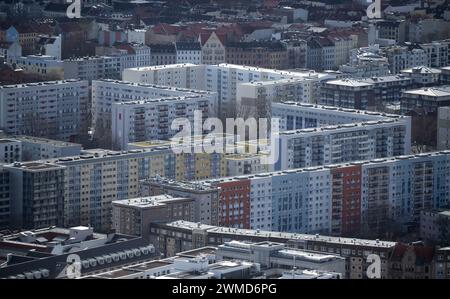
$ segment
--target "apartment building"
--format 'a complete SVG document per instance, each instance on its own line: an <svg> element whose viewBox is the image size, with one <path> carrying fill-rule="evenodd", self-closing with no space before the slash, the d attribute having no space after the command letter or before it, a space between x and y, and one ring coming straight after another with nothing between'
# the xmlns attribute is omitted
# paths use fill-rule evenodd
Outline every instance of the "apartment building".
<svg viewBox="0 0 450 299"><path fill-rule="evenodd" d="M225 37L222 35L215 32L203 34L199 34L199 42L201 43L202 55L203 63L209 65L214 65L226 62L226 56Z"/></svg>
<svg viewBox="0 0 450 299"><path fill-rule="evenodd" d="M334 237L323 235L315 235L294 233L276 232L265 230L254 230L235 228L220 227L195 223L184 221L177 221L164 224L152 224L150 227L150 240L156 244L156 250L168 256L172 256L180 252L188 250L192 250L206 246L219 246L229 241L270 242L285 243L287 247L313 251L330 254L336 254L345 258L345 278L367 278L367 269L370 264L366 261L369 254L377 254L381 260L381 278L389 278L389 258L396 244L395 242L339 237Z"/></svg>
<svg viewBox="0 0 450 299"><path fill-rule="evenodd" d="M187 63L198 64L196 65L204 63L203 62L202 55L202 50L200 42L177 42L175 43L176 53L176 63L179 64Z"/></svg>
<svg viewBox="0 0 450 299"><path fill-rule="evenodd" d="M392 40L396 43L401 43L406 41L407 35L407 23L405 20L385 19L377 19L371 22L370 27L374 27L368 30L376 30L376 39L383 39ZM369 43L373 43L374 41L369 39Z"/></svg>
<svg viewBox="0 0 450 299"><path fill-rule="evenodd" d="M450 83L450 66L446 66L448 67L444 67L440 68L441 72L440 82L443 84L449 85Z"/></svg>
<svg viewBox="0 0 450 299"><path fill-rule="evenodd" d="M176 57L177 59L176 49L175 45L171 43L172 44L153 44L149 45L151 50L151 65L167 65L176 64L177 62Z"/></svg>
<svg viewBox="0 0 450 299"><path fill-rule="evenodd" d="M15 160L18 161L27 161L49 159L71 156L81 155L82 148L81 144L73 143L50 139L34 137L30 136L14 136L13 139L19 141L21 145L22 156L22 160Z"/></svg>
<svg viewBox="0 0 450 299"><path fill-rule="evenodd" d="M437 67L435 68L444 67L450 65L450 54L449 56L450 48L450 40L442 40L438 41L434 41L430 43L423 43L419 45L426 53L430 67Z"/></svg>
<svg viewBox="0 0 450 299"><path fill-rule="evenodd" d="M219 190L198 183L187 181L173 180L168 178L156 177L142 181L140 185L140 196L152 196L166 194L176 197L182 197L189 198L194 200L194 207L193 222L199 222L203 224L218 225L218 214Z"/></svg>
<svg viewBox="0 0 450 299"><path fill-rule="evenodd" d="M196 146L203 150L203 146L202 142L204 139L197 140L198 136L192 136L190 151L175 154L175 161L176 165L175 170L175 179L179 181L194 181L227 176L226 161L223 154L220 152L207 153L202 151L196 153ZM127 145L127 149L157 149L162 146L174 148L175 140L171 139L169 140L155 140L131 143Z"/></svg>
<svg viewBox="0 0 450 299"><path fill-rule="evenodd" d="M448 171L450 163L448 152L438 152L409 156L404 156L366 161L313 167L277 172L226 178L204 181L207 185L215 186L221 190L219 224L223 226L303 233L316 233L338 235L349 235L357 233L377 237L386 232L393 223L403 225L405 230L412 223L418 223L421 209L445 207L448 203L448 189L450 182Z"/></svg>
<svg viewBox="0 0 450 299"><path fill-rule="evenodd" d="M200 110L204 112L208 115L215 115L216 99L215 93L204 91L173 87L153 85L142 83L134 83L105 79L92 81L92 123L94 130L103 128L102 133L110 131L114 121L112 113L114 108L123 110L133 114L140 112L140 117L152 119L157 116L165 117L168 129L169 119L176 117L186 117L184 113L193 114L193 104L202 106ZM129 118L122 118L120 112L114 115L115 121L129 124L133 120ZM155 109L160 106L162 115L157 111L150 113L146 109ZM184 97L188 99L187 101L172 99L175 97ZM129 135L127 131L122 140L125 146L128 142L123 141ZM165 103L161 98L173 98ZM127 102L131 103L128 105L122 104ZM178 108L178 115L174 112ZM146 111L143 114L140 110ZM117 135L114 130L113 134Z"/></svg>
<svg viewBox="0 0 450 299"><path fill-rule="evenodd" d="M141 83L183 88L189 88L203 90L205 89L205 66L201 65L196 65L187 61L187 63L158 66L154 66L137 68L129 68L124 70L122 76L122 80L135 83Z"/></svg>
<svg viewBox="0 0 450 299"><path fill-rule="evenodd" d="M162 148L152 150L133 150L126 152L116 152L104 150L95 150L85 151L83 155L56 159L55 163L66 167L65 176L66 185L64 197L65 205L64 217L66 226L90 224L99 231L109 231L111 227L111 201L137 197L139 190L139 181L157 175L174 178L175 158L170 148Z"/></svg>
<svg viewBox="0 0 450 299"><path fill-rule="evenodd" d="M381 63L383 64L387 64L392 75L398 74L402 70L419 66L426 66L430 67L431 65L426 51L417 44L405 43L404 44L381 47L377 44L370 45L369 47L358 48L351 51L351 63L358 65L364 64L369 62L373 64Z"/></svg>
<svg viewBox="0 0 450 299"><path fill-rule="evenodd" d="M401 74L405 75L413 80L413 85L416 87L421 87L434 85L438 85L440 82L441 74L441 70L439 69L422 66L410 68L401 71Z"/></svg>
<svg viewBox="0 0 450 299"><path fill-rule="evenodd" d="M92 57L77 58L67 59L63 61L64 69L64 79L74 79L78 78L82 80L86 80L90 82L93 80L97 80L105 78L114 79L120 79L122 70L120 57L116 56L96 56Z"/></svg>
<svg viewBox="0 0 450 299"><path fill-rule="evenodd" d="M306 77L302 78L288 79L283 79L272 81L264 81L244 83L238 85L236 89L236 107L238 116L246 117L263 118L270 118L272 113L272 103L276 102L287 101L307 103L314 103L316 99L315 96L315 89L317 81L316 77L312 76L311 78Z"/></svg>
<svg viewBox="0 0 450 299"><path fill-rule="evenodd" d="M14 227L32 228L58 224L66 226L79 225L91 225L99 231L109 231L111 227L111 201L137 197L139 190L139 181L157 175L175 178L175 158L170 148L161 148L157 150L135 150L127 152L114 152L103 150L95 150L85 151L81 156L67 157L57 159L18 163L5 165L4 169L10 173L11 189L16 191L12 198L14 204L11 208Z"/></svg>
<svg viewBox="0 0 450 299"><path fill-rule="evenodd" d="M63 226L64 217L64 200L65 184L64 177L65 167L52 163L35 161L22 163L18 162L2 167L9 173L10 189L15 191L10 193L11 227L25 229L39 228L53 226Z"/></svg>
<svg viewBox="0 0 450 299"><path fill-rule="evenodd" d="M17 57L12 58L7 60L9 63L14 65L18 68L22 69L25 73L37 75L41 76L49 80L60 80L65 79L64 74L64 62L61 60L57 60L54 56L42 55L38 54L36 55L32 55Z"/></svg>
<svg viewBox="0 0 450 299"><path fill-rule="evenodd" d="M402 92L401 101L401 110L402 114L408 113L412 110L419 108L428 109L426 110L437 112L438 108L441 107L450 106L450 86L439 86L435 87L428 87L417 89L409 90Z"/></svg>
<svg viewBox="0 0 450 299"><path fill-rule="evenodd" d="M207 92L198 92L198 95L155 99L136 101L130 101L112 104L111 114L112 116L111 130L113 147L121 149L126 148L127 144L131 142L137 142L155 139L160 140L168 139L172 137L180 131L180 127L173 127L172 122L178 118L184 118L188 120L191 125L189 129L194 127L194 121L202 121L209 117L215 117L217 114L215 99L214 95ZM196 113L201 113L201 118L196 120ZM201 131L200 134L204 134L209 133Z"/></svg>
<svg viewBox="0 0 450 299"><path fill-rule="evenodd" d="M0 170L0 229L6 229L10 227L10 215L11 217L10 208L10 189L9 172L4 170L2 167Z"/></svg>
<svg viewBox="0 0 450 299"><path fill-rule="evenodd" d="M421 239L432 244L436 244L442 247L450 245L450 210L435 210L431 209L421 211L420 218L420 235Z"/></svg>
<svg viewBox="0 0 450 299"><path fill-rule="evenodd" d="M0 87L1 110L2 114L0 118L0 126L7 133L17 135L28 135L41 137L54 138L61 140L68 141L83 133L86 125L88 111L89 93L88 82L74 79L69 80L53 81L13 85L5 85Z"/></svg>
<svg viewBox="0 0 450 299"><path fill-rule="evenodd" d="M286 69L290 67L288 63L289 62L289 58L287 50L283 43L279 42L236 42L234 43L228 43L226 47L226 52L225 59L226 63L233 64L251 66L256 66L264 68L277 69Z"/></svg>
<svg viewBox="0 0 450 299"><path fill-rule="evenodd" d="M150 223L167 222L182 220L194 221L194 208L193 199L180 197L175 197L168 195L159 195L148 197L139 197L130 199L116 200L112 202L112 226L116 233L135 236L148 237Z"/></svg>
<svg viewBox="0 0 450 299"><path fill-rule="evenodd" d="M236 117L236 99L238 96L238 90L242 84L249 83L255 83L255 85L247 85L242 89L245 95L244 89L249 90L248 93L253 93L259 88L268 93L267 100L277 100L284 96L288 96L293 99L297 96L296 101L310 101L315 102L318 94L319 82L324 80L337 78L335 74L325 73L317 73L313 71L284 71L237 65L228 64L210 65L203 65L197 66L190 64L185 64L181 65L170 65L161 67L124 70L123 79L136 83L167 84L174 87L193 88L217 93L218 99L218 110L221 117ZM274 81L265 83L260 86L256 84L263 81Z"/></svg>
<svg viewBox="0 0 450 299"><path fill-rule="evenodd" d="M413 86L413 79L402 75L396 75L394 76L384 76L369 78L332 80L322 83L321 96L319 102L321 104L346 108L384 111L385 105L395 103L400 101L401 92Z"/></svg>
<svg viewBox="0 0 450 299"><path fill-rule="evenodd" d="M293 103L274 103L273 108L273 117L280 118L280 131L277 136L279 144L279 152L283 153L275 164L275 170L284 170L303 167L309 167L339 163L388 157L409 154L411 149L411 121L410 117L391 115L373 112L344 109L332 107Z"/></svg>
<svg viewBox="0 0 450 299"><path fill-rule="evenodd" d="M261 163L262 158L263 154L229 154L224 157L226 164L227 172L226 170L227 176L237 176L249 174L254 174L266 172L273 170L273 165L269 164L265 164Z"/></svg>
<svg viewBox="0 0 450 299"><path fill-rule="evenodd" d="M341 79L339 80L332 80L325 82L322 86L319 103L330 106L335 106L345 108L367 110L365 109L375 110L376 105L372 83L352 79Z"/></svg>
<svg viewBox="0 0 450 299"><path fill-rule="evenodd" d="M440 150L450 149L450 107L448 106L443 106L445 107L440 107L438 108L437 131L437 149Z"/></svg>
<svg viewBox="0 0 450 299"><path fill-rule="evenodd" d="M438 278L439 279L449 279L450 277L450 268L448 264L448 261L450 261L450 248L448 247L445 247L437 249L433 262L434 277Z"/></svg>
<svg viewBox="0 0 450 299"><path fill-rule="evenodd" d="M12 163L18 161L22 161L22 149L21 142L17 140L11 139L0 139L0 163Z"/></svg>

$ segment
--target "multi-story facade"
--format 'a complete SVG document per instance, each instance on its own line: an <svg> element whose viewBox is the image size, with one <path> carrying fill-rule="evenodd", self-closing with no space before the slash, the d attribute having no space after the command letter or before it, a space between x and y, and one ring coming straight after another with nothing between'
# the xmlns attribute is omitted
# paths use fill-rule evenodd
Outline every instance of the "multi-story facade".
<svg viewBox="0 0 450 299"><path fill-rule="evenodd" d="M444 67L440 68L441 72L440 81L442 84L450 85L450 66L446 66L448 67Z"/></svg>
<svg viewBox="0 0 450 299"><path fill-rule="evenodd" d="M119 56L98 56L94 57L76 58L71 59L67 59L63 61L64 67L64 79L74 79L78 78L82 80L86 80L90 81L95 80L106 78L111 79L120 79L121 75L121 62Z"/></svg>
<svg viewBox="0 0 450 299"><path fill-rule="evenodd" d="M450 86L438 86L436 87L431 87L409 90L402 92L401 101L401 112L404 114L408 113L412 110L419 108L423 108L437 113L438 107L450 106Z"/></svg>
<svg viewBox="0 0 450 299"><path fill-rule="evenodd" d="M449 264L450 258L450 248L448 247L444 247L436 250L436 253L433 262L434 277L438 279L450 279L450 268Z"/></svg>
<svg viewBox="0 0 450 299"><path fill-rule="evenodd" d="M193 182L176 180L165 178L155 177L157 178L151 178L141 182L140 196L152 196L164 194L168 194L175 197L182 197L189 198L194 200L194 209L193 222L199 222L203 224L214 225L218 225L218 214L219 194L219 190Z"/></svg>
<svg viewBox="0 0 450 299"><path fill-rule="evenodd" d="M225 243L233 240L240 241L261 242L266 241L284 243L289 247L326 253L337 254L345 258L345 277L355 279L367 278L367 269L370 264L367 260L367 256L372 253L380 256L381 264L381 278L389 278L389 258L396 244L395 242L391 242L378 240L369 240L353 238L337 237L292 233L276 232L265 230L252 230L235 228L233 229L200 224L184 221L177 221L172 223L162 224L152 224L150 227L150 240L156 244L156 250L168 256L172 256L179 252L207 246L219 246Z"/></svg>
<svg viewBox="0 0 450 299"><path fill-rule="evenodd" d="M40 160L58 158L63 157L80 155L82 148L81 144L74 143L42 138L35 137L29 136L14 136L14 140L20 141L21 146L22 156L22 160L15 160L18 161L25 161Z"/></svg>
<svg viewBox="0 0 450 299"><path fill-rule="evenodd" d="M221 35L216 34L216 31L208 34L202 34L198 37L201 44L202 54L203 63L209 65L214 65L226 62L226 55L225 38Z"/></svg>
<svg viewBox="0 0 450 299"><path fill-rule="evenodd" d="M43 77L41 78L46 78L46 80L60 80L65 79L64 74L64 62L61 60L57 60L55 57L46 55L29 55L24 57L24 56L8 59L10 64L14 64L18 68L22 69L26 73Z"/></svg>
<svg viewBox="0 0 450 299"><path fill-rule="evenodd" d="M421 239L432 244L438 245L442 247L450 245L450 210L422 210L420 216L420 235Z"/></svg>
<svg viewBox="0 0 450 299"><path fill-rule="evenodd" d="M224 157L226 162L227 172L226 170L227 176L237 176L249 174L254 174L266 172L273 170L273 165L269 164L265 164L261 163L262 154L229 154Z"/></svg>
<svg viewBox="0 0 450 299"><path fill-rule="evenodd" d="M436 67L436 68L449 66L450 62L450 40L442 40L438 41L434 41L430 43L424 43L419 45L426 53L430 67Z"/></svg>
<svg viewBox="0 0 450 299"><path fill-rule="evenodd" d="M174 44L151 44L150 46L149 44L151 51L151 65L168 65L175 64L177 63L176 58L177 57L176 52L176 48Z"/></svg>
<svg viewBox="0 0 450 299"><path fill-rule="evenodd" d="M21 163L17 162L3 167L9 173L10 189L15 191L10 193L11 227L27 229L38 228L53 226L62 226L64 222L64 198L65 186L64 175L65 167L57 164L44 162L31 162Z"/></svg>
<svg viewBox="0 0 450 299"><path fill-rule="evenodd" d="M189 63L145 67L137 68L129 68L124 70L122 76L122 80L135 83L142 83L184 88L201 89L205 89L205 66L192 64L194 63Z"/></svg>
<svg viewBox="0 0 450 299"><path fill-rule="evenodd" d="M319 81L336 78L336 75L327 73L317 73L313 71L284 71L254 67L227 64L211 65L204 65L196 66L192 64L184 64L182 65L171 65L160 67L132 69L124 71L123 79L129 81L137 83L164 84L175 87L190 88L194 88L217 93L218 99L218 112L221 117L235 117L237 105L236 101L238 90L242 84L249 83L255 83L247 86L251 94L256 89L265 88L267 93L273 93L273 96L269 95L264 99L278 101L282 97L287 96L296 101L310 101L315 102L318 96ZM262 87L257 84L262 81L277 81L271 83L269 82Z"/></svg>
<svg viewBox="0 0 450 299"><path fill-rule="evenodd" d="M372 110L383 110L385 105L395 103L400 101L401 92L413 86L413 79L402 75L394 76L382 76L370 78L332 80L323 83L321 96L319 103L326 105L355 109Z"/></svg>
<svg viewBox="0 0 450 299"><path fill-rule="evenodd" d="M277 135L278 139L280 156L274 166L276 170L283 170L295 168L316 166L347 162L380 158L409 154L411 149L411 121L410 117L391 115L374 112L345 109L339 109L335 107L315 106L310 104L292 103L273 103L272 108L272 117L280 119L280 131Z"/></svg>
<svg viewBox="0 0 450 299"><path fill-rule="evenodd" d="M446 106L442 107L438 107L437 131L437 149L440 150L450 149L450 107Z"/></svg>
<svg viewBox="0 0 450 299"><path fill-rule="evenodd" d="M429 67L419 66L420 67L415 67L407 69L401 71L401 74L405 75L413 80L413 85L416 87L429 86L436 85L440 83L441 74L441 70Z"/></svg>
<svg viewBox="0 0 450 299"><path fill-rule="evenodd" d="M9 172L2 169L1 167L0 172L0 229L5 229L10 227L10 218L11 214L10 207L10 189Z"/></svg>
<svg viewBox="0 0 450 299"><path fill-rule="evenodd" d="M272 103L284 101L289 101L307 103L314 103L316 99L315 96L315 89L317 81L317 77L312 76L311 78L306 77L293 79L283 79L272 81L264 81L245 83L239 84L236 89L236 103L237 115L245 118L250 117L261 118L270 118Z"/></svg>
<svg viewBox="0 0 450 299"><path fill-rule="evenodd" d="M65 226L82 225L91 225L98 230L107 231L111 229L111 201L137 197L139 190L139 181L157 175L174 178L175 158L171 149L163 147L157 150L132 150L128 152L113 152L102 150L86 151L82 156L69 157L57 159L55 163L66 167L63 177L65 181L64 205L64 214Z"/></svg>
<svg viewBox="0 0 450 299"><path fill-rule="evenodd" d="M370 29L376 31L376 39L383 39L392 40L397 43L401 43L406 41L407 35L407 23L405 20L383 19L378 19L374 21L369 25L375 27ZM373 43L373 40L369 39L369 43Z"/></svg>
<svg viewBox="0 0 450 299"><path fill-rule="evenodd" d="M13 139L0 139L0 163L10 163L22 161L22 146L20 141Z"/></svg>
<svg viewBox="0 0 450 299"><path fill-rule="evenodd" d="M198 64L196 65L201 64L203 63L202 54L202 50L200 42L176 42L175 46L176 48L176 63L179 64L187 63Z"/></svg>
<svg viewBox="0 0 450 299"><path fill-rule="evenodd" d="M365 234L376 237L385 233L393 223L407 226L419 221L421 209L445 207L448 203L450 180L448 173L450 163L449 152L442 152L390 158L314 167L284 171L203 181L208 185L217 187L221 190L219 224L224 226L292 232L343 235Z"/></svg>
<svg viewBox="0 0 450 299"><path fill-rule="evenodd" d="M123 149L131 142L137 142L155 139L160 140L169 139L179 132L179 127L173 127L172 123L175 119L180 118L188 119L192 129L196 120L196 113L201 113L200 120L203 122L206 118L217 116L215 96L207 92L193 96L185 96L174 98L165 98L135 101L129 101L118 103L113 103L111 111L111 130L113 147ZM207 133L202 131L200 134ZM187 89L186 92L190 93Z"/></svg>
<svg viewBox="0 0 450 299"><path fill-rule="evenodd" d="M123 81L105 80L97 80L92 82L92 125L95 130L103 129L102 134L112 129L113 121L120 122L128 127L138 123L138 118L128 118L131 115L140 114L140 118L155 121L155 117L161 117L166 119L166 130L169 129L169 118L182 117L193 114L193 107L190 103L201 106L200 109L204 112L204 116L215 115L216 99L215 93L204 91L163 86L159 86L141 83L132 83ZM124 131L119 143L125 145L129 142L124 139L138 141L138 139L128 139L129 131ZM174 99L166 103L161 99L171 97L186 97L186 101ZM157 106L160 110L157 114L149 113L148 109L156 109ZM118 110L128 113L126 118L122 116ZM114 135L119 136L117 132L113 130ZM122 105L122 103L131 103L128 105ZM113 110L116 112L113 119ZM139 141L145 140L149 139L139 139ZM178 114L175 113L178 108Z"/></svg>
<svg viewBox="0 0 450 299"><path fill-rule="evenodd" d="M182 220L194 221L194 209L193 200L189 198L177 197L173 197L169 195L159 195L148 197L140 197L129 199L117 200L112 202L112 216L113 228L116 233L135 236L148 237L150 223L167 222Z"/></svg>
<svg viewBox="0 0 450 299"><path fill-rule="evenodd" d="M0 119L0 125L5 132L16 135L28 135L42 137L54 138L67 141L83 133L87 119L89 95L88 82L74 79L61 81L53 81L15 85L6 85L0 87L0 94L2 115Z"/></svg>
<svg viewBox="0 0 450 299"><path fill-rule="evenodd" d="M345 108L358 109L374 109L376 105L374 95L373 84L352 79L342 79L338 80L331 80L323 83L321 91L320 103L325 105L334 106Z"/></svg>
<svg viewBox="0 0 450 299"><path fill-rule="evenodd" d="M280 42L241 42L237 43L228 43L226 46L226 55L225 60L227 63L240 65L255 66L273 69L286 69L290 67L288 63L289 61L288 53L286 47Z"/></svg>
<svg viewBox="0 0 450 299"><path fill-rule="evenodd" d="M212 178L215 178L227 176L226 161L224 155L220 152L207 153L202 151L196 152L196 146L202 150L202 143L203 139L198 142L196 141L197 136L193 136L191 140L191 146L188 151L185 151L175 154L175 161L176 165L175 170L175 179L179 181L194 181ZM155 140L131 143L126 146L127 150L138 149L157 149L162 146L170 147L175 150L174 144L171 143L176 141L172 139L170 140Z"/></svg>

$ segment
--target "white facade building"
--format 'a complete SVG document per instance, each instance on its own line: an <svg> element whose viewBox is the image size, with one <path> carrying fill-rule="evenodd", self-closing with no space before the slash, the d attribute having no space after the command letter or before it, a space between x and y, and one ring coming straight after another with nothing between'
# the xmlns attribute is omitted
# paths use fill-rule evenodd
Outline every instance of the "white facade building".
<svg viewBox="0 0 450 299"><path fill-rule="evenodd" d="M202 118L215 117L216 104L213 97L195 95L191 96L165 97L156 99L142 100L113 103L111 112L112 116L111 130L113 146L122 149L126 148L128 143L151 140L164 140L172 137L180 130L171 126L174 119L179 118L187 118L193 127L195 111L202 111Z"/></svg>
<svg viewBox="0 0 450 299"><path fill-rule="evenodd" d="M185 63L202 64L203 62L202 57L202 53L201 44L198 42L178 42L175 44L176 52L176 63L179 64Z"/></svg>
<svg viewBox="0 0 450 299"><path fill-rule="evenodd" d="M88 81L73 80L53 81L15 85L8 85L0 86L0 101L1 105L0 126L6 133L17 135L27 135L49 137L63 140L67 140L81 133L87 118L89 94Z"/></svg>
<svg viewBox="0 0 450 299"><path fill-rule="evenodd" d="M241 84L254 82L267 81L275 81L285 79L296 80L296 85L301 86L301 90L295 100L301 102L306 100L314 102L317 96L318 83L323 80L335 78L335 74L323 73L317 73L313 71L304 71L298 72L277 70L228 64L210 65L196 65L187 63L180 65L170 65L145 68L136 68L123 71L123 80L139 83L159 84L187 88L192 88L214 92L218 93L218 111L220 111L220 116L225 117L227 116L234 117L236 113L236 101L238 88ZM276 90L278 83L268 84L269 89ZM288 81L280 81L278 85L284 85L289 86Z"/></svg>

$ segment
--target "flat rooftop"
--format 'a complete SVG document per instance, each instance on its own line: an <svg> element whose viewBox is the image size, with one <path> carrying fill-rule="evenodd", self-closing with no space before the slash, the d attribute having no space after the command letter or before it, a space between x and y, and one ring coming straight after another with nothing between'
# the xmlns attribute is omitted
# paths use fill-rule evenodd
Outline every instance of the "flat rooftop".
<svg viewBox="0 0 450 299"><path fill-rule="evenodd" d="M135 271L141 272L165 266L171 265L173 263L166 260L154 260L156 261L152 261L125 268L127 269Z"/></svg>
<svg viewBox="0 0 450 299"><path fill-rule="evenodd" d="M14 139L21 141L24 141L32 143L48 144L57 147L65 147L74 146L81 147L81 145L80 144L63 141L56 140L38 137L28 136L24 136L20 135L18 136L14 136Z"/></svg>
<svg viewBox="0 0 450 299"><path fill-rule="evenodd" d="M149 178L141 182L145 183L157 185L162 187L178 189L179 190L195 192L204 192L215 191L218 189L213 187L212 187L196 182L179 181L167 178L157 177L153 178Z"/></svg>
<svg viewBox="0 0 450 299"><path fill-rule="evenodd" d="M5 165L4 167L7 168L19 169L23 169L27 171L34 171L38 172L39 171L64 169L64 166L52 163L46 162L37 161L33 161L31 162L16 162L12 164Z"/></svg>
<svg viewBox="0 0 450 299"><path fill-rule="evenodd" d="M403 94L408 94L426 96L439 98L440 97L450 97L450 86L439 86L437 87L429 87L404 91L403 90Z"/></svg>
<svg viewBox="0 0 450 299"><path fill-rule="evenodd" d="M369 160L348 162L339 164L335 164L294 169L264 173L252 174L233 177L228 177L199 181L199 183L211 184L212 185L223 183L250 179L255 178L259 178L279 176L296 173L309 172L349 167L357 165L362 166L373 165L378 166L384 163L392 163L398 161L413 159L424 159L441 156L446 156L450 155L450 150L444 150L444 151L424 153L383 158Z"/></svg>
<svg viewBox="0 0 450 299"><path fill-rule="evenodd" d="M200 66L195 64L189 63L182 63L184 64L180 64L162 65L150 66L144 67L140 67L128 68L123 71L136 71L143 72L159 70L177 68L187 67L191 67Z"/></svg>
<svg viewBox="0 0 450 299"><path fill-rule="evenodd" d="M343 245L347 244L350 245L360 245L384 248L390 248L396 245L396 242L364 239L335 237L329 236L292 233L279 232L265 231L245 229L222 227L193 223L193 222L180 220L172 222L166 224L167 226L177 228L190 230L197 229L206 230L207 232L216 233L254 237L259 237L267 239L271 237L281 238L293 240L315 241L322 242L333 243Z"/></svg>
<svg viewBox="0 0 450 299"><path fill-rule="evenodd" d="M131 207L142 208L149 208L158 206L162 206L170 202L185 201L189 201L192 199L181 197L175 197L165 194L161 195L146 197L142 197L134 198L130 199L118 200L113 201L113 204L118 205Z"/></svg>
<svg viewBox="0 0 450 299"><path fill-rule="evenodd" d="M6 85L0 86L0 90L3 89L13 89L11 88L17 89L39 87L45 88L49 86L58 86L67 84L71 84L79 82L84 82L87 86L87 81L83 81L78 79L67 79L65 80L53 81L49 81L33 83L29 83L10 85Z"/></svg>

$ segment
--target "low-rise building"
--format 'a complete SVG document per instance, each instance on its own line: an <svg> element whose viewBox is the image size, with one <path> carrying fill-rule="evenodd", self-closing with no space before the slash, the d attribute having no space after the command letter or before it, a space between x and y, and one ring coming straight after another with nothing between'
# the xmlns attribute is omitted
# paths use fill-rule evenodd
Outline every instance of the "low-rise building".
<svg viewBox="0 0 450 299"><path fill-rule="evenodd" d="M141 182L140 187L140 196L154 196L163 194L167 194L172 196L189 198L194 200L194 222L212 225L218 225L219 191L217 188L213 188L199 184L194 182L173 180L168 178L154 177Z"/></svg>
<svg viewBox="0 0 450 299"><path fill-rule="evenodd" d="M117 200L112 202L112 226L116 233L138 236L148 237L149 227L150 223L167 222L178 220L183 220L194 221L194 200L190 198L177 197L173 197L169 195L155 195L157 196L132 198L132 199Z"/></svg>
<svg viewBox="0 0 450 299"><path fill-rule="evenodd" d="M345 258L335 254L326 254L319 252L310 251L286 247L286 244L267 241L260 242L230 241L219 246L216 255L217 260L243 260L259 264L267 276L272 276L276 274L281 274L283 271L295 269L324 271L338 273L345 277Z"/></svg>
<svg viewBox="0 0 450 299"><path fill-rule="evenodd" d="M371 264L366 261L369 254L376 254L380 256L381 264L381 278L389 278L389 266L388 261L396 243L387 241L325 236L319 235L309 235L294 233L287 233L259 230L254 230L214 226L182 221L162 224L152 224L150 227L150 240L158 244L156 250L169 257L175 255L180 252L206 246L218 246L234 240L239 241L262 242L274 242L286 244L290 248L296 248L336 256L338 255L345 258L345 278L361 279L367 277L367 267Z"/></svg>
<svg viewBox="0 0 450 299"><path fill-rule="evenodd" d="M0 278L15 279L56 279L81 278L104 272L108 272L118 268L124 267L157 259L154 246L142 238L118 234L101 234L93 231L92 227L79 226L70 228L48 227L31 231L23 231L14 234L3 236L0 242L0 257L6 261L0 268ZM68 268L78 257L80 264L79 273L75 273Z"/></svg>
<svg viewBox="0 0 450 299"><path fill-rule="evenodd" d="M420 219L420 236L424 241L429 242L436 245L442 246L446 246L450 245L450 210L425 210L421 212Z"/></svg>

